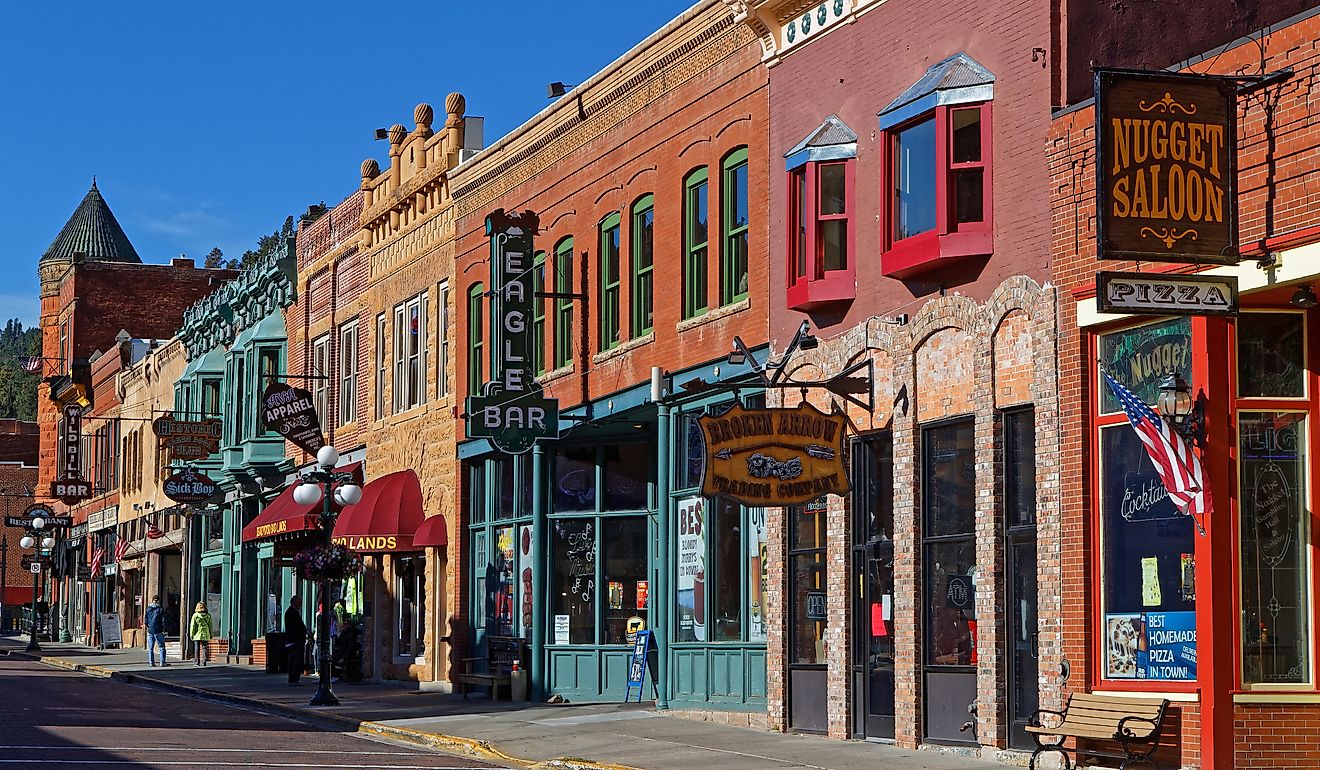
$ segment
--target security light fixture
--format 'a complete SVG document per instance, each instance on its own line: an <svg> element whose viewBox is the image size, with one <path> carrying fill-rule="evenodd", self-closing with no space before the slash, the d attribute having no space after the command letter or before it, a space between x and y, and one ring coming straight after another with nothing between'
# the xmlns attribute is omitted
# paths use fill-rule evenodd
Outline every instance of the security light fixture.
<svg viewBox="0 0 1320 770"><path fill-rule="evenodd" d="M1312 287L1308 284L1303 284L1298 287L1290 299L1290 304L1298 308L1308 309L1316 306L1319 301Z"/></svg>
<svg viewBox="0 0 1320 770"><path fill-rule="evenodd" d="M562 82L557 81L547 84L547 98L552 99L556 99L565 95L569 89L576 87L576 84L566 84Z"/></svg>
<svg viewBox="0 0 1320 770"><path fill-rule="evenodd" d="M388 129L384 128L376 128L374 134L374 139L378 141L381 140L386 140L388 137Z"/></svg>

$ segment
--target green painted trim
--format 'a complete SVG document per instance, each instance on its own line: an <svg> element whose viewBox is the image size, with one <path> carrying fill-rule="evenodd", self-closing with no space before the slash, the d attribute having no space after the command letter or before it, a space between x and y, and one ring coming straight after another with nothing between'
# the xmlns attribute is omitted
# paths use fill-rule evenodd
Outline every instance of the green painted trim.
<svg viewBox="0 0 1320 770"><path fill-rule="evenodd" d="M708 169L703 166L689 174L684 180L682 238L683 243L682 286L683 295L682 316L684 320L702 315L709 309L707 256L709 244L709 200ZM693 223L698 219L698 190L703 190L706 201L705 221L706 229L706 239L699 242L695 240Z"/></svg>
<svg viewBox="0 0 1320 770"><path fill-rule="evenodd" d="M597 351L603 352L616 348L620 343L620 325L622 238L620 213L616 211L604 218L598 226L598 259L599 305Z"/></svg>
<svg viewBox="0 0 1320 770"><path fill-rule="evenodd" d="M558 299L555 304L554 329L554 368L558 369L569 365L573 358L573 299ZM574 293L573 280L573 255L574 243L571 235L560 240L555 246L553 253L553 268L555 272L554 286L557 293Z"/></svg>
<svg viewBox="0 0 1320 770"><path fill-rule="evenodd" d="M745 265L741 276L737 275L733 257L735 240L748 238L750 222L731 227L737 208L736 202L725 193L732 187L732 179L739 169L744 170L746 179L740 190L743 207L750 221L751 211L748 203L750 175L746 173L748 169L748 152L745 146L728 154L722 162L721 193L721 235L720 280L721 305L731 305L749 296L750 290L749 284L741 291L736 290L740 279L745 282L749 281L748 271L751 265Z"/></svg>
<svg viewBox="0 0 1320 770"><path fill-rule="evenodd" d="M484 285L478 281L469 288L467 303L468 347L467 367L468 371L468 395L476 395L481 393L484 378L482 357L484 332L483 301Z"/></svg>
<svg viewBox="0 0 1320 770"><path fill-rule="evenodd" d="M546 312L547 300L539 297L533 297L533 370L538 376L546 373ZM546 252L542 250L535 253L533 263L533 293L537 294L545 292Z"/></svg>
<svg viewBox="0 0 1320 770"><path fill-rule="evenodd" d="M631 269L630 302L630 336L635 339L651 332L654 324L654 196L648 193L637 200L631 208L629 261ZM651 219L651 241L645 266L639 257L648 249L642 238L643 222L648 214Z"/></svg>

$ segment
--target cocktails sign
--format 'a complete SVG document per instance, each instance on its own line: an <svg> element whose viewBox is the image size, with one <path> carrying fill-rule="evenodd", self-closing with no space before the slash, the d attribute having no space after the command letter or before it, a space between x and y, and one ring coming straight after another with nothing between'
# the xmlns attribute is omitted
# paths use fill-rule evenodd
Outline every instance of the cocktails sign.
<svg viewBox="0 0 1320 770"><path fill-rule="evenodd" d="M468 396L466 407L467 434L469 438L487 438L498 450L511 454L526 452L537 440L559 437L559 401L544 397L541 385L535 379L532 320L536 303L533 258L533 237L540 225L535 212L510 213L498 208L486 217L486 230L490 240L489 344L490 358L490 377L481 394Z"/></svg>
<svg viewBox="0 0 1320 770"><path fill-rule="evenodd" d="M1226 264L1238 263L1236 203L1236 111L1234 82L1228 79L1186 74L1101 70L1096 70L1098 257L1103 259Z"/></svg>
<svg viewBox="0 0 1320 770"><path fill-rule="evenodd" d="M739 405L718 416L702 416L698 421L705 437L706 461L702 489L703 495L718 495L752 506L781 506L805 503L826 494L844 495L850 490L842 453L846 422L843 414L826 414L810 404L804 403L794 408L780 409L746 409Z"/></svg>

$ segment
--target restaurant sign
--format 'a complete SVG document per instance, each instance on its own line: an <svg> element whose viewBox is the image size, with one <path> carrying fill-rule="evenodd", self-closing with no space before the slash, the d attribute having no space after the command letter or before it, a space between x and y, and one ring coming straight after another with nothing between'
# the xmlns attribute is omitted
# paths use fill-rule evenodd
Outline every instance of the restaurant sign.
<svg viewBox="0 0 1320 770"><path fill-rule="evenodd" d="M170 413L153 420L153 430L158 439L160 447L167 452L169 460L186 462L204 459L218 452L222 434L222 423L220 419L186 420L178 420Z"/></svg>
<svg viewBox="0 0 1320 770"><path fill-rule="evenodd" d="M558 438L559 432L559 400L544 397L541 385L536 381L532 321L536 304L533 237L540 224L535 212L508 213L498 209L486 216L486 232L490 239L489 346L489 378L481 394L467 397L465 420L468 438L486 438L500 451L510 454L526 453L537 440Z"/></svg>
<svg viewBox="0 0 1320 770"><path fill-rule="evenodd" d="M847 418L842 414L826 414L810 404L804 403L796 407L783 409L746 409L739 404L719 416L707 415L698 419L704 437L707 460L702 485L702 494L726 497L749 506L782 506L806 503L826 494L844 495L850 490L843 457L843 444Z"/></svg>
<svg viewBox="0 0 1320 770"><path fill-rule="evenodd" d="M1100 69L1096 73L1098 258L1102 259L1225 264L1238 263L1236 203L1236 110L1234 81L1210 76Z"/></svg>
<svg viewBox="0 0 1320 770"><path fill-rule="evenodd" d="M1239 310L1237 277L1231 276L1151 274L1147 273L1097 272L1097 310L1102 313L1129 313L1163 315L1236 315Z"/></svg>
<svg viewBox="0 0 1320 770"><path fill-rule="evenodd" d="M264 422L268 430L274 431L309 454L314 455L325 445L312 394L306 390L273 380L266 388L262 398Z"/></svg>
<svg viewBox="0 0 1320 770"><path fill-rule="evenodd" d="M177 503L186 504L199 503L204 502L215 495L218 487L216 483L204 474L190 468L185 468L166 479L163 484L163 489L165 496Z"/></svg>

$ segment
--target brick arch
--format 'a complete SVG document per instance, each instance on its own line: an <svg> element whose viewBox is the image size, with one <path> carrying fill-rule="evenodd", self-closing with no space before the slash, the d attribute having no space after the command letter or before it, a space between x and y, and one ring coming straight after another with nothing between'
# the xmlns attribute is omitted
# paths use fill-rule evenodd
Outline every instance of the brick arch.
<svg viewBox="0 0 1320 770"><path fill-rule="evenodd" d="M959 415L970 415L976 412L977 351L980 345L974 332L950 324L946 324L925 337L913 351L916 386L916 418L919 423Z"/></svg>
<svg viewBox="0 0 1320 770"><path fill-rule="evenodd" d="M997 328L1006 316L1015 310L1020 310L1036 320L1046 308L1042 301L1049 300L1053 293L1053 288L1043 287L1031 278L1024 276L1013 276L996 287L984 304L984 312L992 327Z"/></svg>
<svg viewBox="0 0 1320 770"><path fill-rule="evenodd" d="M961 295L951 295L935 299L923 306L907 327L914 356L930 337L942 330L951 328L975 335L983 325L983 311L972 298Z"/></svg>

